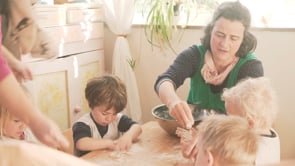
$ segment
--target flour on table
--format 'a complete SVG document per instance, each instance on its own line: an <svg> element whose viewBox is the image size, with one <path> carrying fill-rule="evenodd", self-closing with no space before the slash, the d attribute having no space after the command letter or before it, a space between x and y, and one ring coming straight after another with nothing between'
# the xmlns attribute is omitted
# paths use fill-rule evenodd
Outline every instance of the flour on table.
<svg viewBox="0 0 295 166"><path fill-rule="evenodd" d="M172 149L173 151L169 153L162 153L158 156L156 157L159 159L165 161L170 161L174 164L172 165L177 165L181 163L181 164L186 163L190 163L192 162L188 159L183 157L181 150L181 146L179 145L175 145L177 146L173 146Z"/></svg>
<svg viewBox="0 0 295 166"><path fill-rule="evenodd" d="M115 151L111 152L109 156L113 159L123 159L131 155L133 155L143 150L143 149L140 145L136 144L135 144L134 143L128 151Z"/></svg>

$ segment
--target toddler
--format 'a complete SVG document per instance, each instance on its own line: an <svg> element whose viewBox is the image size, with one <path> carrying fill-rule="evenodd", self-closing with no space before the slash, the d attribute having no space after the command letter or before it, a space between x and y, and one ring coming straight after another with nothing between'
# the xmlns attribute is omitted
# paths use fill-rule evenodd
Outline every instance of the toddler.
<svg viewBox="0 0 295 166"><path fill-rule="evenodd" d="M276 95L272 86L269 79L265 77L259 77L257 78L249 78L239 82L237 85L229 89L225 89L223 93L222 97L225 102L225 106L228 115L235 115L240 116L248 120L250 127L256 130L260 135L262 139L259 143L259 150L257 154L256 164L267 164L280 162L280 141L279 136L272 126L276 118L278 108Z"/></svg>
<svg viewBox="0 0 295 166"><path fill-rule="evenodd" d="M10 139L25 140L29 142L32 142L39 143L39 142L32 133L31 131L21 119L16 116L12 114L11 113L10 111L2 107L0 111L0 135L2 139ZM22 85L20 85L22 89L28 98L32 99L32 97L26 88Z"/></svg>
<svg viewBox="0 0 295 166"><path fill-rule="evenodd" d="M196 146L198 150L195 160L195 166L250 166L255 164L256 152L257 154L259 137L256 132L249 127L247 121L243 118L236 116L215 115L207 118L201 123L197 126L198 136L198 140Z"/></svg>
<svg viewBox="0 0 295 166"><path fill-rule="evenodd" d="M76 156L81 156L91 151L100 149L121 150L128 150L131 146L133 142L138 138L142 131L141 126L126 115L121 113L126 106L127 102L127 96L125 84L116 76L112 75L105 75L100 77L96 77L90 80L87 84L85 90L85 95L88 102L89 107L91 108L91 112L86 114L76 121L72 127L74 140L74 150Z"/></svg>

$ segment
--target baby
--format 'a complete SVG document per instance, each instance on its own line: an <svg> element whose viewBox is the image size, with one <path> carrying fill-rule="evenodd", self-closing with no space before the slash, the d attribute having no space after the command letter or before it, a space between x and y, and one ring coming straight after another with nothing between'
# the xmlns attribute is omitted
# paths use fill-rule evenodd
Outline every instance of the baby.
<svg viewBox="0 0 295 166"><path fill-rule="evenodd" d="M1 108L0 113L0 137L3 139L7 139L26 140L24 141L39 143L39 142L32 133L30 129L26 126L26 124L17 117L10 113L7 109L3 108ZM26 88L22 85L21 86L21 87L24 91L27 96L27 97L31 98L31 96Z"/></svg>

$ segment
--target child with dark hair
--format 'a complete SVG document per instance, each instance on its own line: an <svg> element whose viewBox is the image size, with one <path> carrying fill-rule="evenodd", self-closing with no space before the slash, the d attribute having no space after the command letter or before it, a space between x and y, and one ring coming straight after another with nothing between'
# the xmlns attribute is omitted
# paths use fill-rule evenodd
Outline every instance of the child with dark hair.
<svg viewBox="0 0 295 166"><path fill-rule="evenodd" d="M86 114L76 121L72 127L74 140L74 150L76 156L81 156L91 151L100 149L123 150L128 150L131 146L133 141L134 141L138 138L142 131L141 126L126 115L121 113L126 106L127 102L127 94L125 85L117 76L111 75L105 75L100 77L96 77L90 80L89 81L85 89L85 95L88 102L89 107L91 108L91 112Z"/></svg>

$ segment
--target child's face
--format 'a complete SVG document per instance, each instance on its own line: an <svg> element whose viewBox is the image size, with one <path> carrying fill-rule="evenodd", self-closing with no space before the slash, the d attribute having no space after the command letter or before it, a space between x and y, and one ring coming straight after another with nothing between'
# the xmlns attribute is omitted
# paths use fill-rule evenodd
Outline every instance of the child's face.
<svg viewBox="0 0 295 166"><path fill-rule="evenodd" d="M115 109L114 108L114 107L111 108L107 110L106 109L105 105L100 105L95 107L94 107L92 111L92 115L95 121L99 124L103 126L107 126L109 123L113 122L116 118L117 113Z"/></svg>
<svg viewBox="0 0 295 166"><path fill-rule="evenodd" d="M196 146L197 146L198 152L196 156L194 166L208 166L210 165L208 152L205 150L204 149L201 143L198 142Z"/></svg>
<svg viewBox="0 0 295 166"><path fill-rule="evenodd" d="M25 128L26 130L26 125L20 120L16 117L12 115L10 115L10 119L9 117L5 122L3 131L5 136L8 137L15 139L23 140L25 136L24 133Z"/></svg>

